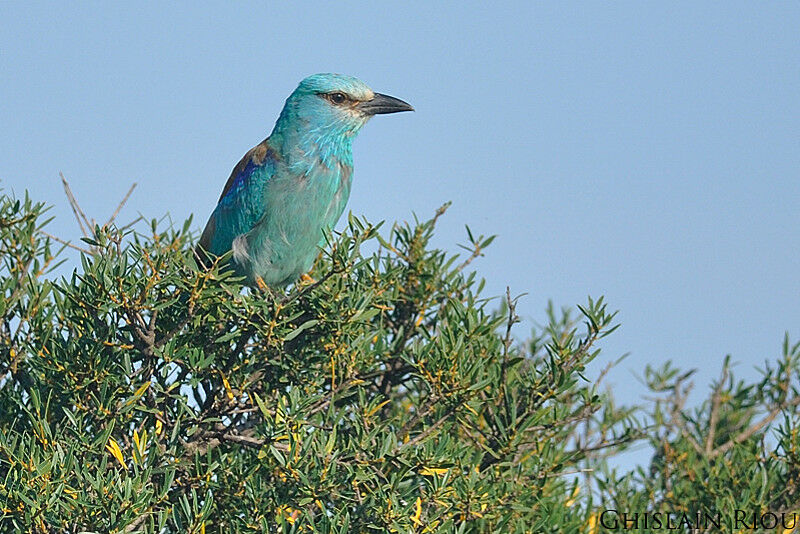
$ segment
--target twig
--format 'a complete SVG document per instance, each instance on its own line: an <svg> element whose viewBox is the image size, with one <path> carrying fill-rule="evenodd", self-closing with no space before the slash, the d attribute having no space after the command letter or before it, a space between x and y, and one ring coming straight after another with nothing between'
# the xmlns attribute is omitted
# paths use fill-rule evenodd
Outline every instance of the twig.
<svg viewBox="0 0 800 534"><path fill-rule="evenodd" d="M138 183L134 182L126 194L120 202L115 210L104 226L108 226L113 223L116 218L128 200L135 188L136 188L137 184Z"/></svg>
<svg viewBox="0 0 800 534"><path fill-rule="evenodd" d="M407 442L403 443L396 447L391 456L395 455L400 451L408 447L416 445L428 437L433 432L439 428L442 424L448 420L455 410L455 406L451 406L442 417L422 432Z"/></svg>
<svg viewBox="0 0 800 534"><path fill-rule="evenodd" d="M555 429L570 425L572 423L584 420L595 413L600 410L601 406L587 404L576 413L569 417L545 424L535 425L524 429L524 433L532 432L536 432ZM537 442L541 440L537 437Z"/></svg>
<svg viewBox="0 0 800 534"><path fill-rule="evenodd" d="M709 431L706 439L705 448L706 455L710 455L712 453L716 430L719 418L719 413L723 388L728 379L728 361L726 359L719 382L716 387L713 396L709 425Z"/></svg>
<svg viewBox="0 0 800 534"><path fill-rule="evenodd" d="M64 245L65 246L84 253L91 255L91 251L89 250L73 244L70 242L57 237L44 231L40 230L41 234L55 241Z"/></svg>
<svg viewBox="0 0 800 534"><path fill-rule="evenodd" d="M776 407L766 416L760 421L754 424L731 439L724 444L714 449L709 455L710 459L726 452L735 445L747 439L765 427L783 411L788 408L800 405L800 397L796 397L789 402L784 403Z"/></svg>
<svg viewBox="0 0 800 534"><path fill-rule="evenodd" d="M682 381L684 377L680 377L676 382L674 388L674 394L672 400L671 419L670 423L672 427L679 431L682 436L686 439L701 456L704 454L704 450L694 437L690 433L681 417L683 407L685 404L689 390L693 387L690 382L682 394L681 392Z"/></svg>
<svg viewBox="0 0 800 534"><path fill-rule="evenodd" d="M397 434L399 436L404 436L410 433L410 432L417 424L434 411L439 400L438 396L435 394L427 399L428 407L416 415L405 424Z"/></svg>
<svg viewBox="0 0 800 534"><path fill-rule="evenodd" d="M625 444L647 435L643 433L639 433L637 434L633 434L616 438L610 441L602 441L589 446L585 446L578 450L572 451L569 453L570 455L580 453L588 456L588 453L595 452Z"/></svg>
<svg viewBox="0 0 800 534"><path fill-rule="evenodd" d="M34 259L32 255L24 264L18 264L19 269L16 281L16 287L9 297L6 300L7 303L14 303L26 288L25 285L25 278L31 276L30 269L32 263ZM17 327L14 336L19 332L22 321L20 323Z"/></svg>
<svg viewBox="0 0 800 534"><path fill-rule="evenodd" d="M448 201L437 209L434 216L431 221L432 225L435 225L440 217L444 214L451 205L453 203Z"/></svg>
<svg viewBox="0 0 800 534"><path fill-rule="evenodd" d="M476 245L471 255L456 268L457 272L463 271L472 261L481 255L482 251L481 247Z"/></svg>
<svg viewBox="0 0 800 534"><path fill-rule="evenodd" d="M324 398L319 400L316 404L309 409L309 415L313 415L325 409L335 400L337 395L349 389L356 383L361 383L351 378L341 382L340 384L330 391L327 394Z"/></svg>
<svg viewBox="0 0 800 534"><path fill-rule="evenodd" d="M184 443L186 455L191 455L196 453L202 456L211 450L217 447L226 441L243 445L252 448L258 449L265 445L269 441L255 437L255 429L251 428L239 433L231 432L213 432L203 433L198 439ZM285 452L289 450L289 444L270 442L270 445L277 449Z"/></svg>
<svg viewBox="0 0 800 534"><path fill-rule="evenodd" d="M150 508L143 513L137 517L134 521L125 527L122 531L122 533L127 534L136 531L143 522L146 521L150 514Z"/></svg>
<svg viewBox="0 0 800 534"><path fill-rule="evenodd" d="M546 478L563 477L576 474L589 474L595 472L595 468L578 468L578 469L562 471L562 472L549 473L545 472L537 475L537 478Z"/></svg>
<svg viewBox="0 0 800 534"><path fill-rule="evenodd" d="M507 397L506 378L509 356L509 352L512 342L511 334L513 326L521 320L516 313L516 302L511 298L510 289L507 285L506 292L506 300L508 307L508 314L507 318L506 331L503 342L503 358L501 370L501 385L504 401Z"/></svg>
<svg viewBox="0 0 800 534"><path fill-rule="evenodd" d="M68 182L67 181L62 172L60 172L59 175L61 179L64 190L75 217L84 236L88 238L91 236L90 230L93 226L90 222L81 208L72 192Z"/></svg>
<svg viewBox="0 0 800 534"><path fill-rule="evenodd" d="M324 283L334 275L342 273L345 269L332 268L329 272L326 273L319 279L297 291L293 291L285 295L278 299L276 299L281 306L285 306L294 301L308 294Z"/></svg>
<svg viewBox="0 0 800 534"><path fill-rule="evenodd" d="M121 227L119 227L119 230L124 232L126 230L130 228L134 225L140 221L144 219L144 216L140 214L140 215L130 222L125 225Z"/></svg>

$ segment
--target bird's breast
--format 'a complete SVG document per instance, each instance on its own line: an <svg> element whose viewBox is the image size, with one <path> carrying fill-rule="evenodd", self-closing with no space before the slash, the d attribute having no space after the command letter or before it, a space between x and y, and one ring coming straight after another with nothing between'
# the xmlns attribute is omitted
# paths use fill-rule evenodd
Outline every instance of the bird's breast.
<svg viewBox="0 0 800 534"><path fill-rule="evenodd" d="M275 228L280 228L285 241L298 243L312 240L315 246L322 238L321 229L333 227L341 215L349 197L352 173L352 166L344 164L329 166L320 161L299 172L288 172L274 182L266 193L267 197L266 201L270 206L267 212L276 217L272 222Z"/></svg>
<svg viewBox="0 0 800 534"><path fill-rule="evenodd" d="M352 166L337 162L330 166L328 162L320 162L302 175L298 184L298 193L310 215L317 217L320 222L321 226L333 226L340 216L349 197L352 173Z"/></svg>

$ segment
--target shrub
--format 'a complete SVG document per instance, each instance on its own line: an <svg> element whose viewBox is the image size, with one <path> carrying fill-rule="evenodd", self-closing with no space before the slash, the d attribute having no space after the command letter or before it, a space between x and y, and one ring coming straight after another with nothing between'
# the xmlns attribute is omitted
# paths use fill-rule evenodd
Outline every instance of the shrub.
<svg viewBox="0 0 800 534"><path fill-rule="evenodd" d="M311 273L315 281L300 283L286 292L245 290L220 261L207 271L198 268L192 256L190 222L178 230L153 222L145 234L97 225L70 277L54 277L60 256L55 241L43 232L43 205L4 196L0 198L0 514L2 531L75 532L600 532L602 509L725 512L734 508L797 509L797 347L785 342L785 355L756 385L733 381L728 363L709 400L696 408L685 407L686 375L668 366L645 374L651 388L663 395L646 409L616 406L611 396L586 376L587 365L599 356L598 342L617 327L602 298L589 301L578 313L548 311L548 323L523 344L515 340L515 298L483 298L483 283L468 267L492 240L470 235L470 255L465 261L428 245L442 208L432 220L393 226L388 232L352 216L344 233L331 240ZM654 446L652 465L620 473L607 463L637 439Z"/></svg>

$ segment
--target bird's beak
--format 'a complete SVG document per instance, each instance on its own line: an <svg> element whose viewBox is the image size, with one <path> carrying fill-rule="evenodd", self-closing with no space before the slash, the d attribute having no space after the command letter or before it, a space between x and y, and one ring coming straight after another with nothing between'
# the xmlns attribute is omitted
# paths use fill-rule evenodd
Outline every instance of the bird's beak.
<svg viewBox="0 0 800 534"><path fill-rule="evenodd" d="M366 115L385 114L407 111L414 111L414 108L406 102L397 98L379 93L375 93L371 100L359 103L356 108Z"/></svg>

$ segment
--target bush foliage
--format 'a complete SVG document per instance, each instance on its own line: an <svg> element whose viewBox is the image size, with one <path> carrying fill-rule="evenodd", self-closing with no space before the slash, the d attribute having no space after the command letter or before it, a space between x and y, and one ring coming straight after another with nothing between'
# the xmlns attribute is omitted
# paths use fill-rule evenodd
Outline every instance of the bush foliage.
<svg viewBox="0 0 800 534"><path fill-rule="evenodd" d="M514 297L486 298L470 263L492 240L471 235L466 261L429 246L437 218L382 230L356 217L324 250L309 280L283 292L245 290L220 263L204 272L192 258L189 222L178 230L152 223L147 233L96 226L71 276L55 277L61 246L44 232L43 205L2 196L0 204L0 531L18 532L612 532L602 510L721 514L732 529L733 510L797 512L800 457L797 416L799 347L786 340L782 357L767 365L757 384L734 380L728 360L704 403L687 407L689 375L669 366L645 370L643 377L655 396L640 407L619 407L586 365L601 357L597 344L617 327L603 299L591 300L575 312L548 310L548 323L519 343ZM617 456L636 443L653 449L650 465L621 470Z"/></svg>

